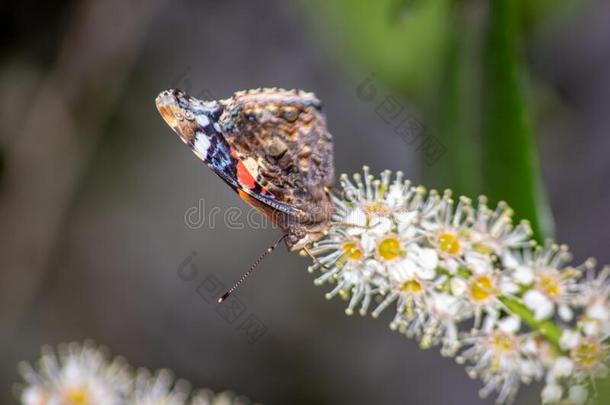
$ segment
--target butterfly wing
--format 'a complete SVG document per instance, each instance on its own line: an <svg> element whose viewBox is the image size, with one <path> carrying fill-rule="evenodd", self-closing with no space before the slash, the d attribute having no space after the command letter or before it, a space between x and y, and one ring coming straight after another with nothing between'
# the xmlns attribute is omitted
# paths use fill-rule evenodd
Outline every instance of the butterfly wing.
<svg viewBox="0 0 610 405"><path fill-rule="evenodd" d="M333 171L332 138L327 129L320 103L313 94L295 90L264 89L237 93L231 99L207 102L196 99L178 90L169 90L161 93L157 98L157 108L167 123L193 151L204 162L247 202L268 216L289 234L285 241L291 249L296 250L320 238L332 212L332 204L325 188L332 183Z"/></svg>
<svg viewBox="0 0 610 405"><path fill-rule="evenodd" d="M161 115L167 123L191 149L196 156L200 159L245 200L256 207L262 209L269 207L289 215L297 215L297 210L284 204L279 203L276 198L257 182L244 165L241 157L232 149L222 135L216 122L222 108L221 104L214 102L207 103L193 98L178 90L170 90L162 92L157 98L156 105Z"/></svg>
<svg viewBox="0 0 610 405"><path fill-rule="evenodd" d="M299 221L312 224L324 222L329 218L330 201L325 188L332 184L333 166L332 137L326 127L325 118L321 110L321 104L312 93L295 90L262 89L236 93L226 104L219 121L223 137L257 183L282 203L299 211L301 216L293 224Z"/></svg>

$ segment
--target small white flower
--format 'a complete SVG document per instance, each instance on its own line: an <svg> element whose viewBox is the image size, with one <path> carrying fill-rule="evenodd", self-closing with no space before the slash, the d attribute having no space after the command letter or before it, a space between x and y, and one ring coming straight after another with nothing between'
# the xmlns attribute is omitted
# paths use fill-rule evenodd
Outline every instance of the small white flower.
<svg viewBox="0 0 610 405"><path fill-rule="evenodd" d="M585 403L587 399L588 395L588 391L586 387L582 385L575 385L570 387L568 396L571 403L575 405L581 405Z"/></svg>
<svg viewBox="0 0 610 405"><path fill-rule="evenodd" d="M463 319L469 316L468 308L464 306L464 301L448 294L440 293L433 293L429 299L429 310L430 314L423 328L426 336L421 340L430 345L433 345L438 343L442 343L441 354L445 356L453 356L462 344L459 338L459 333L457 324Z"/></svg>
<svg viewBox="0 0 610 405"><path fill-rule="evenodd" d="M568 350L572 349L577 346L580 341L580 335L578 332L570 330L565 330L562 334L560 341L560 347L564 350Z"/></svg>
<svg viewBox="0 0 610 405"><path fill-rule="evenodd" d="M231 392L226 392L215 394L211 391L206 389L197 391L189 403L191 405L246 405L251 403L247 398L243 397L237 396Z"/></svg>
<svg viewBox="0 0 610 405"><path fill-rule="evenodd" d="M534 311L536 321L537 320L542 320L550 318L553 314L554 308L553 302L548 299L545 295L541 293L537 290L529 290L523 297L524 302L527 307Z"/></svg>
<svg viewBox="0 0 610 405"><path fill-rule="evenodd" d="M104 349L99 349L88 343L82 346L75 343L67 345L60 345L57 354L48 347L43 348L43 353L38 370L26 363L20 364L21 374L29 385L23 391L21 395L22 402L27 405L54 404L79 404L84 403L116 405L121 403L129 392L131 381L127 366L123 360L119 358L110 361Z"/></svg>
<svg viewBox="0 0 610 405"><path fill-rule="evenodd" d="M51 391L40 386L31 386L24 389L21 394L21 404L26 405L46 405L50 401Z"/></svg>
<svg viewBox="0 0 610 405"><path fill-rule="evenodd" d="M569 306L565 304L561 304L557 306L559 307L557 312L560 318L561 319L566 322L570 322L573 318L574 314L570 306Z"/></svg>
<svg viewBox="0 0 610 405"><path fill-rule="evenodd" d="M473 249L486 254L493 253L505 262L505 267L510 267L514 266L516 262L513 256L516 249L527 247L532 244L530 239L532 232L528 222L523 220L518 226L513 226L511 218L513 214L512 210L504 202L500 202L495 210L492 211L487 205L487 199L484 197L480 197L477 209L474 215L475 217L471 230L471 237Z"/></svg>
<svg viewBox="0 0 610 405"><path fill-rule="evenodd" d="M364 231L363 227L367 226L367 217L365 212L359 207L357 207L352 210L342 219L344 223L349 224L355 225L356 226L346 228L346 233L353 235L358 235Z"/></svg>
<svg viewBox="0 0 610 405"><path fill-rule="evenodd" d="M487 255L476 252L471 252L465 255L465 263L467 268L476 274L483 274L489 272L490 267L492 267L491 257Z"/></svg>
<svg viewBox="0 0 610 405"><path fill-rule="evenodd" d="M588 265L585 282L575 286L576 298L575 300L577 305L584 308L584 313L579 322L582 326L583 330L587 335L610 336L610 266L605 267L596 275L593 261L589 260L586 264Z"/></svg>
<svg viewBox="0 0 610 405"><path fill-rule="evenodd" d="M597 320L601 322L607 322L610 317L610 308L607 303L600 300L594 300L589 303L586 308L586 315L593 320Z"/></svg>
<svg viewBox="0 0 610 405"><path fill-rule="evenodd" d="M175 381L170 370L160 370L153 375L146 370L140 368L134 377L124 361L120 357L110 361L104 349L95 347L90 342L83 345L74 343L67 345L60 345L57 354L47 347L43 348L43 353L38 370L34 369L27 363L20 364L21 372L28 385L21 389L20 398L22 404L27 405L235 405L246 405L251 403L247 398L237 396L229 392L216 395L210 390L204 389L191 394L189 383L183 380Z"/></svg>
<svg viewBox="0 0 610 405"><path fill-rule="evenodd" d="M509 316L498 322L498 329L504 332L509 333L515 333L519 331L521 326L521 322L519 318L515 316Z"/></svg>
<svg viewBox="0 0 610 405"><path fill-rule="evenodd" d="M583 266L575 267L566 266L571 257L566 246L559 246L548 242L544 248L524 249L518 259L519 265L513 269L511 276L517 283L531 287L524 296L524 303L535 312L536 320L543 320L550 319L554 314L557 306L559 316L568 323L573 317L573 313L569 306L574 300L574 291L576 283L582 272Z"/></svg>
<svg viewBox="0 0 610 405"><path fill-rule="evenodd" d="M534 273L532 269L528 267L524 266L517 266L512 273L514 278L518 283L523 285L527 285L531 284L534 280Z"/></svg>
<svg viewBox="0 0 610 405"><path fill-rule="evenodd" d="M551 369L550 368L550 373L553 377L557 379L567 377L572 373L574 368L574 364L572 360L566 357L562 356L556 359Z"/></svg>
<svg viewBox="0 0 610 405"><path fill-rule="evenodd" d="M587 337L580 337L578 344L571 348L570 353L570 358L574 361L577 377L582 379L587 378L605 378L608 374L608 366L606 365L610 356L608 345L603 343L599 338L589 336Z"/></svg>
<svg viewBox="0 0 610 405"><path fill-rule="evenodd" d="M458 362L471 361L475 365L466 368L471 377L480 377L486 385L480 392L481 397L486 397L494 391L498 391L498 402L511 402L516 394L521 380L527 378L535 377L535 375L524 376L522 373L526 370L536 373L539 368L531 364L524 366L523 362L530 362L522 348L522 338L512 333L499 329L486 333L480 333L474 336L464 339L464 344L472 346L457 357ZM504 327L513 328L509 321Z"/></svg>
<svg viewBox="0 0 610 405"><path fill-rule="evenodd" d="M433 249L426 248L422 248L417 250L418 261L422 268L434 270L438 264L438 256Z"/></svg>
<svg viewBox="0 0 610 405"><path fill-rule="evenodd" d="M556 384L547 384L543 389L541 393L542 402L545 404L552 403L556 403L560 401L562 397L563 391L560 385Z"/></svg>
<svg viewBox="0 0 610 405"><path fill-rule="evenodd" d="M454 296L458 297L463 296L466 291L467 291L468 285L468 284L463 278L459 277L452 277L450 282L450 286L451 292Z"/></svg>
<svg viewBox="0 0 610 405"><path fill-rule="evenodd" d="M154 376L149 371L141 368L136 374L134 388L132 395L129 402L132 405L184 405L190 393L190 386L185 380L179 380L175 382L172 373L168 370L158 370Z"/></svg>

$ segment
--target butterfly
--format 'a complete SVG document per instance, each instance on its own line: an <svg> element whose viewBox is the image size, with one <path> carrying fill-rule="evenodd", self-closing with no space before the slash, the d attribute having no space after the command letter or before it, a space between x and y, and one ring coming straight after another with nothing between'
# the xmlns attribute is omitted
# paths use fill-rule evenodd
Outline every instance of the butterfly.
<svg viewBox="0 0 610 405"><path fill-rule="evenodd" d="M231 98L221 100L205 101L192 97L182 91L174 89L161 92L156 100L156 106L164 120L205 164L209 167L245 201L265 215L285 232L283 239L291 251L297 251L322 238L332 215L333 207L329 192L333 179L333 149L332 136L328 131L321 103L314 94L300 90L287 90L275 88L267 88L236 92Z"/></svg>

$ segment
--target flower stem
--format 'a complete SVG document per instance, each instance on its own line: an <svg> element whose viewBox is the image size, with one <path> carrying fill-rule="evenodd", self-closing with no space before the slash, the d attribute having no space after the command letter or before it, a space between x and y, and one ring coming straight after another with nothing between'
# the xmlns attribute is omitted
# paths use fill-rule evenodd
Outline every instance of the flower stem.
<svg viewBox="0 0 610 405"><path fill-rule="evenodd" d="M561 328L556 325L551 321L548 320L542 321L535 320L534 313L523 304L514 299L507 297L499 297L500 301L515 315L516 315L534 331L536 331L548 341L560 352L562 351L559 345L559 342L562 332Z"/></svg>

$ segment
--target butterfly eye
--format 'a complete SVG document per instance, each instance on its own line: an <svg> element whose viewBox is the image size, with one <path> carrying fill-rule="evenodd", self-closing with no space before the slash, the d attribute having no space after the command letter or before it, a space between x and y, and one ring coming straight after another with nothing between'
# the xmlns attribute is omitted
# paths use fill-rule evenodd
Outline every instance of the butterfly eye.
<svg viewBox="0 0 610 405"><path fill-rule="evenodd" d="M291 122L295 122L297 119L299 114L297 110L293 109L286 109L282 111L282 116L286 121Z"/></svg>

